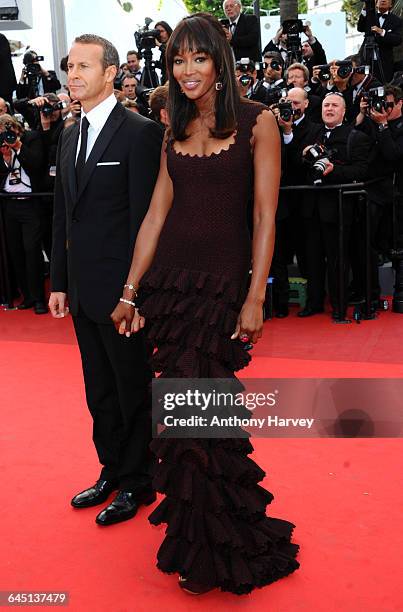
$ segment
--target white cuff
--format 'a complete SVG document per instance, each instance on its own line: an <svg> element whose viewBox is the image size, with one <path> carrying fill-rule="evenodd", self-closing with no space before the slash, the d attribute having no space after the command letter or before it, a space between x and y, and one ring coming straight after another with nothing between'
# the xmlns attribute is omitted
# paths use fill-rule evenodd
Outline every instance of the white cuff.
<svg viewBox="0 0 403 612"><path fill-rule="evenodd" d="M289 144L293 139L293 133L289 134L287 134L283 133L283 140L285 145Z"/></svg>

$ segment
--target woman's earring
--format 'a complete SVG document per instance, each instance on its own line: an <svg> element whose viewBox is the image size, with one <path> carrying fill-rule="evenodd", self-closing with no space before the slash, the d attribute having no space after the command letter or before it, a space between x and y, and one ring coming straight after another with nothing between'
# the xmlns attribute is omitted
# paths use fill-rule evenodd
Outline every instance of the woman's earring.
<svg viewBox="0 0 403 612"><path fill-rule="evenodd" d="M215 83L215 87L216 91L218 91L222 90L223 86L223 83L219 81Z"/></svg>

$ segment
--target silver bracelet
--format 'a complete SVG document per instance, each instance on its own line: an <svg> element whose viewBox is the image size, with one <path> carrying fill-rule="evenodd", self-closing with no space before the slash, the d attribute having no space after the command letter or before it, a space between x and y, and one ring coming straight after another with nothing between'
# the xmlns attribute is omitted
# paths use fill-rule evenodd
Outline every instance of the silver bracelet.
<svg viewBox="0 0 403 612"><path fill-rule="evenodd" d="M120 298L119 301L130 305L134 307L137 305L133 302L133 301L125 299L126 298Z"/></svg>
<svg viewBox="0 0 403 612"><path fill-rule="evenodd" d="M129 290L133 290L136 298L137 296L137 291L134 285L132 284L126 284L125 283L124 288L128 288Z"/></svg>

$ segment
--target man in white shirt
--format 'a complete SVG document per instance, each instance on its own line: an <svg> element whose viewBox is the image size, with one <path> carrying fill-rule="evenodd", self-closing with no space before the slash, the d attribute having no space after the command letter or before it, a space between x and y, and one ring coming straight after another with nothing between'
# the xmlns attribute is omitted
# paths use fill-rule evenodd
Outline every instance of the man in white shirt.
<svg viewBox="0 0 403 612"><path fill-rule="evenodd" d="M110 316L116 305L122 301L134 311L135 292L133 287L124 287L130 266L136 235L148 208L158 171L162 134L155 123L123 108L114 95L113 85L119 66L118 52L109 41L94 35L82 35L76 39L69 53L68 64L69 88L74 99L81 102L82 112L80 124L65 128L59 142L55 191L50 308L54 318L64 317L68 313L67 294L81 354L87 402L94 423L93 438L102 469L97 482L74 497L71 502L75 508L95 506L106 501L113 490L119 489L117 496L95 519L99 525L108 525L132 518L141 504L151 503L155 498L151 483L155 461L148 448L151 437L150 411L148 387L151 379L143 337L137 333L129 338L116 332ZM126 329L130 329L131 320L126 320Z"/></svg>

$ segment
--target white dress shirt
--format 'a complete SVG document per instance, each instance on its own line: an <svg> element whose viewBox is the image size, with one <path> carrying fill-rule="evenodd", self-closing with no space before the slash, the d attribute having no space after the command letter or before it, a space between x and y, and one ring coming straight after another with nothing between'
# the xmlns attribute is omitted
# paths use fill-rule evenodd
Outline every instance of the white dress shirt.
<svg viewBox="0 0 403 612"><path fill-rule="evenodd" d="M88 136L86 154L86 162L96 141L110 114L114 108L117 102L115 95L112 92L112 94L96 106L86 114L82 109L81 121L85 115L89 123L88 132ZM77 145L76 156L76 162L78 156L81 144L81 122L80 124L80 134Z"/></svg>

